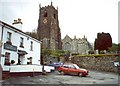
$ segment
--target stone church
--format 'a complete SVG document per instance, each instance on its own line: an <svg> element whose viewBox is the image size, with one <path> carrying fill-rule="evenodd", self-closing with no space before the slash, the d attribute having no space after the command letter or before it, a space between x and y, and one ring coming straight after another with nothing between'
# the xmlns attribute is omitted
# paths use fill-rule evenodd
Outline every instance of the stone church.
<svg viewBox="0 0 120 86"><path fill-rule="evenodd" d="M72 53L86 54L88 54L88 51L92 51L93 50L93 46L90 44L85 36L83 38L79 38L77 39L75 35L73 39L71 38L67 35L63 38L65 39L62 39L62 46L63 50L68 51Z"/></svg>
<svg viewBox="0 0 120 86"><path fill-rule="evenodd" d="M59 8L55 9L51 1L51 5L45 6L46 7L41 7L41 5L39 5L39 13L38 26L37 30L38 38L42 43L42 48L47 49L57 50L61 50L62 49L61 34L60 28L59 26L58 13L58 9Z"/></svg>
<svg viewBox="0 0 120 86"><path fill-rule="evenodd" d="M42 48L44 49L59 50L65 50L69 51L73 53L77 53L84 54L93 49L91 45L87 40L87 38L83 37L85 38L79 39L81 38L77 39L75 36L74 39L71 39L67 34L63 40L61 40L61 33L59 25L58 14L58 7L56 10L55 8L52 4L52 3L51 1L51 5L45 6L46 7L41 7L41 5L39 5L39 14L38 25L37 32L38 38L42 43Z"/></svg>

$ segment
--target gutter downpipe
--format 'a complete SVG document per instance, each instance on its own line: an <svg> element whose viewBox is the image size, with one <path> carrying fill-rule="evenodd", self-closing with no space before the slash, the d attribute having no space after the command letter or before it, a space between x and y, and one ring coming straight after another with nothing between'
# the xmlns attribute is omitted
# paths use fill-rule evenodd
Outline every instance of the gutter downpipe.
<svg viewBox="0 0 120 86"><path fill-rule="evenodd" d="M3 39L3 37L4 25L2 25L2 30L0 42L0 86L2 83L2 68L1 63L2 51Z"/></svg>

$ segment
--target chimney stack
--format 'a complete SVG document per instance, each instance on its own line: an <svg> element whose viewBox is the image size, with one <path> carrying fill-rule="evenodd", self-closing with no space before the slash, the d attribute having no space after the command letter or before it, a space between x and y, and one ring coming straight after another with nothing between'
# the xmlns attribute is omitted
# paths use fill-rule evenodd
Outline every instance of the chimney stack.
<svg viewBox="0 0 120 86"><path fill-rule="evenodd" d="M20 30L22 30L22 24L23 24L20 18L17 19L19 20L14 20L14 22L12 24L13 26Z"/></svg>

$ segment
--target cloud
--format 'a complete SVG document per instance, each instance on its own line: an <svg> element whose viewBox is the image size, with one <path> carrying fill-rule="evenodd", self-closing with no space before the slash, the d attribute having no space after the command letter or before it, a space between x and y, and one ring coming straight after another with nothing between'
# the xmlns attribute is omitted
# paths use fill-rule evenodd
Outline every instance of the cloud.
<svg viewBox="0 0 120 86"><path fill-rule="evenodd" d="M62 38L67 34L71 37L75 37L73 36L75 35L80 38L83 37L85 34L90 42L94 42L95 38L96 37L98 32L103 32L110 33L113 39L113 42L118 42L118 28L117 21L118 17L117 8L118 0L52 0L53 4L53 6L56 8L58 5L59 25L61 30ZM23 22L23 31L32 31L32 30L37 28L39 15L39 5L41 2L41 6L46 6L51 4L51 0L1 0L0 3L0 19L10 24L12 23L14 19L19 18L21 18Z"/></svg>

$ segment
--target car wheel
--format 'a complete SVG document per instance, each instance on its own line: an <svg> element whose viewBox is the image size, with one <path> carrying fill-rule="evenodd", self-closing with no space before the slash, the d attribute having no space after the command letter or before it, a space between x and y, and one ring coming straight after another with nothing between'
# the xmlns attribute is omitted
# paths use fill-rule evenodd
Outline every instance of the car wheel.
<svg viewBox="0 0 120 86"><path fill-rule="evenodd" d="M82 77L84 75L81 73L82 72L78 73L78 76Z"/></svg>
<svg viewBox="0 0 120 86"><path fill-rule="evenodd" d="M64 72L62 71L59 72L61 73L59 74L64 75Z"/></svg>

